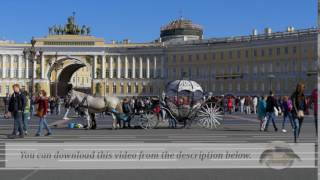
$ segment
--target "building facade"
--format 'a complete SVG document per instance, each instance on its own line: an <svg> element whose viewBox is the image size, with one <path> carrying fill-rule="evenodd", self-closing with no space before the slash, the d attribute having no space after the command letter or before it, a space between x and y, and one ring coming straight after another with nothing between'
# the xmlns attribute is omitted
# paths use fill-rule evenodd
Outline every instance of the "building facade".
<svg viewBox="0 0 320 180"><path fill-rule="evenodd" d="M202 35L203 31L201 26L192 24L190 20L178 19L161 28L160 38L151 43L132 43L127 40L120 43L107 43L101 38L97 38L89 34L90 29L86 27L76 29L74 18L70 16L64 30L57 28L49 28L49 36L42 38L36 38L35 46L39 52L33 65L24 53L24 49L30 47L30 44L21 44L8 41L0 41L0 97L12 92L11 86L18 82L24 89L29 90L32 73L34 75L35 89L45 89L52 95L63 96L66 92L66 84L71 83L78 89L102 96L108 95L125 96L153 96L160 95L167 82L178 79L187 78L197 81L206 92L211 92L215 95L227 94L242 95L264 95L272 88L278 95L291 94L299 81L306 84L308 94L317 86L318 64L318 29L314 28L299 30L289 27L286 31L273 33L268 27L262 35L253 30L252 35L235 37L203 39Z"/></svg>

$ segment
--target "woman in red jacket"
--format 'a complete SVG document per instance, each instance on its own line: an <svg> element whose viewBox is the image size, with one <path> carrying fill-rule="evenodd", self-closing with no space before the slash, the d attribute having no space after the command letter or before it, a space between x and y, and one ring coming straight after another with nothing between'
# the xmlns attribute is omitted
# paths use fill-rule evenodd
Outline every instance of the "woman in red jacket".
<svg viewBox="0 0 320 180"><path fill-rule="evenodd" d="M43 128L45 128L47 129L47 133L46 136L48 136L52 134L52 132L48 125L48 124L45 118L47 114L48 110L48 99L46 95L47 95L45 91L43 90L41 90L39 94L39 97L36 98L35 103L38 104L37 115L40 118L38 130L36 134L36 136L41 136Z"/></svg>

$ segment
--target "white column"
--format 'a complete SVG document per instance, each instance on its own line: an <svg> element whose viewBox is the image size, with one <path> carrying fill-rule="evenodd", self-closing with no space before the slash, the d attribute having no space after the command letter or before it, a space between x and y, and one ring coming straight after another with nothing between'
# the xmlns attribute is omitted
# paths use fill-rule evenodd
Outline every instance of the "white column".
<svg viewBox="0 0 320 180"><path fill-rule="evenodd" d="M35 79L37 77L36 70L37 66L37 62L35 58L34 60L33 67L33 75Z"/></svg>
<svg viewBox="0 0 320 180"><path fill-rule="evenodd" d="M117 78L121 78L121 58L122 57L118 56L117 61Z"/></svg>
<svg viewBox="0 0 320 180"><path fill-rule="evenodd" d="M161 78L164 78L164 56L161 56Z"/></svg>
<svg viewBox="0 0 320 180"><path fill-rule="evenodd" d="M18 78L20 79L22 76L21 72L22 72L23 67L21 66L22 62L22 57L23 59L22 55L18 55L18 68L17 66L18 70Z"/></svg>
<svg viewBox="0 0 320 180"><path fill-rule="evenodd" d="M109 77L112 78L113 78L113 58L111 55L109 61L110 61L109 64Z"/></svg>
<svg viewBox="0 0 320 180"><path fill-rule="evenodd" d="M156 78L157 76L157 58L158 57L154 56L153 69L154 70L153 73L153 77Z"/></svg>
<svg viewBox="0 0 320 180"><path fill-rule="evenodd" d="M2 57L2 68L3 66L2 74L2 78L6 78L6 68L7 62L6 64L7 58L7 57L8 56L4 55Z"/></svg>
<svg viewBox="0 0 320 180"><path fill-rule="evenodd" d="M106 61L106 57L104 54L102 57L102 78L105 79L106 77L106 70L105 72L106 68L105 69Z"/></svg>
<svg viewBox="0 0 320 180"><path fill-rule="evenodd" d="M25 78L28 79L29 77L29 60L27 56L26 55L25 62Z"/></svg>
<svg viewBox="0 0 320 180"><path fill-rule="evenodd" d="M135 78L136 72L136 67L135 63L136 61L134 56L132 56L132 78L135 79L136 77Z"/></svg>
<svg viewBox="0 0 320 180"><path fill-rule="evenodd" d="M94 55L93 69L93 78L96 79L97 77L97 70L96 72L97 66L97 55Z"/></svg>
<svg viewBox="0 0 320 180"><path fill-rule="evenodd" d="M128 76L128 58L129 57L125 56L125 77L127 80Z"/></svg>
<svg viewBox="0 0 320 180"><path fill-rule="evenodd" d="M141 78L142 80L143 76L143 60L141 56L139 59L139 78Z"/></svg>
<svg viewBox="0 0 320 180"><path fill-rule="evenodd" d="M41 79L44 79L45 77L45 62L43 61L45 61L43 53L41 54L40 65Z"/></svg>
<svg viewBox="0 0 320 180"><path fill-rule="evenodd" d="M14 78L14 56L10 55L9 54L10 68L10 78Z"/></svg>
<svg viewBox="0 0 320 180"><path fill-rule="evenodd" d="M150 77L150 59L151 58L147 57L147 79L151 78Z"/></svg>

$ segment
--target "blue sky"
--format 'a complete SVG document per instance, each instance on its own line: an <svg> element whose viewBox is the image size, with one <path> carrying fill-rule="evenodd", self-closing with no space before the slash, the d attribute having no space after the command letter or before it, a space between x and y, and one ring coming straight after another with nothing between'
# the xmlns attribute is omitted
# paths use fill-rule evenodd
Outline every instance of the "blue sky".
<svg viewBox="0 0 320 180"><path fill-rule="evenodd" d="M317 22L317 0L195 0L119 0L115 1L105 0L3 0L0 4L0 39L7 39L19 42L29 41L32 36L39 37L47 36L48 27L55 24L65 24L67 17L71 15L75 11L78 24L85 24L91 27L93 36L102 37L107 41L114 40L122 40L128 37L131 41L138 42L146 42L151 41L159 37L160 27L179 17L181 15L204 27L204 34L205 38L243 35L249 35L254 27L262 32L265 27L270 27L275 31L283 31L287 26L291 25L298 29L302 28L315 27Z"/></svg>

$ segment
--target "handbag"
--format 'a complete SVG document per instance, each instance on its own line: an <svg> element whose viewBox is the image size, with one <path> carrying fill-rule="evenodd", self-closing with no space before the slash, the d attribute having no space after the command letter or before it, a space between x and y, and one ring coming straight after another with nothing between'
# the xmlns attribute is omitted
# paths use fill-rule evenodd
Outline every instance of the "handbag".
<svg viewBox="0 0 320 180"><path fill-rule="evenodd" d="M44 111L45 110L42 109L38 110L36 115L39 117L43 117L44 115Z"/></svg>
<svg viewBox="0 0 320 180"><path fill-rule="evenodd" d="M274 109L275 116L278 116L279 114L279 112L277 108L275 106Z"/></svg>
<svg viewBox="0 0 320 180"><path fill-rule="evenodd" d="M297 114L298 118L303 118L304 116L304 111L300 110L298 110Z"/></svg>

